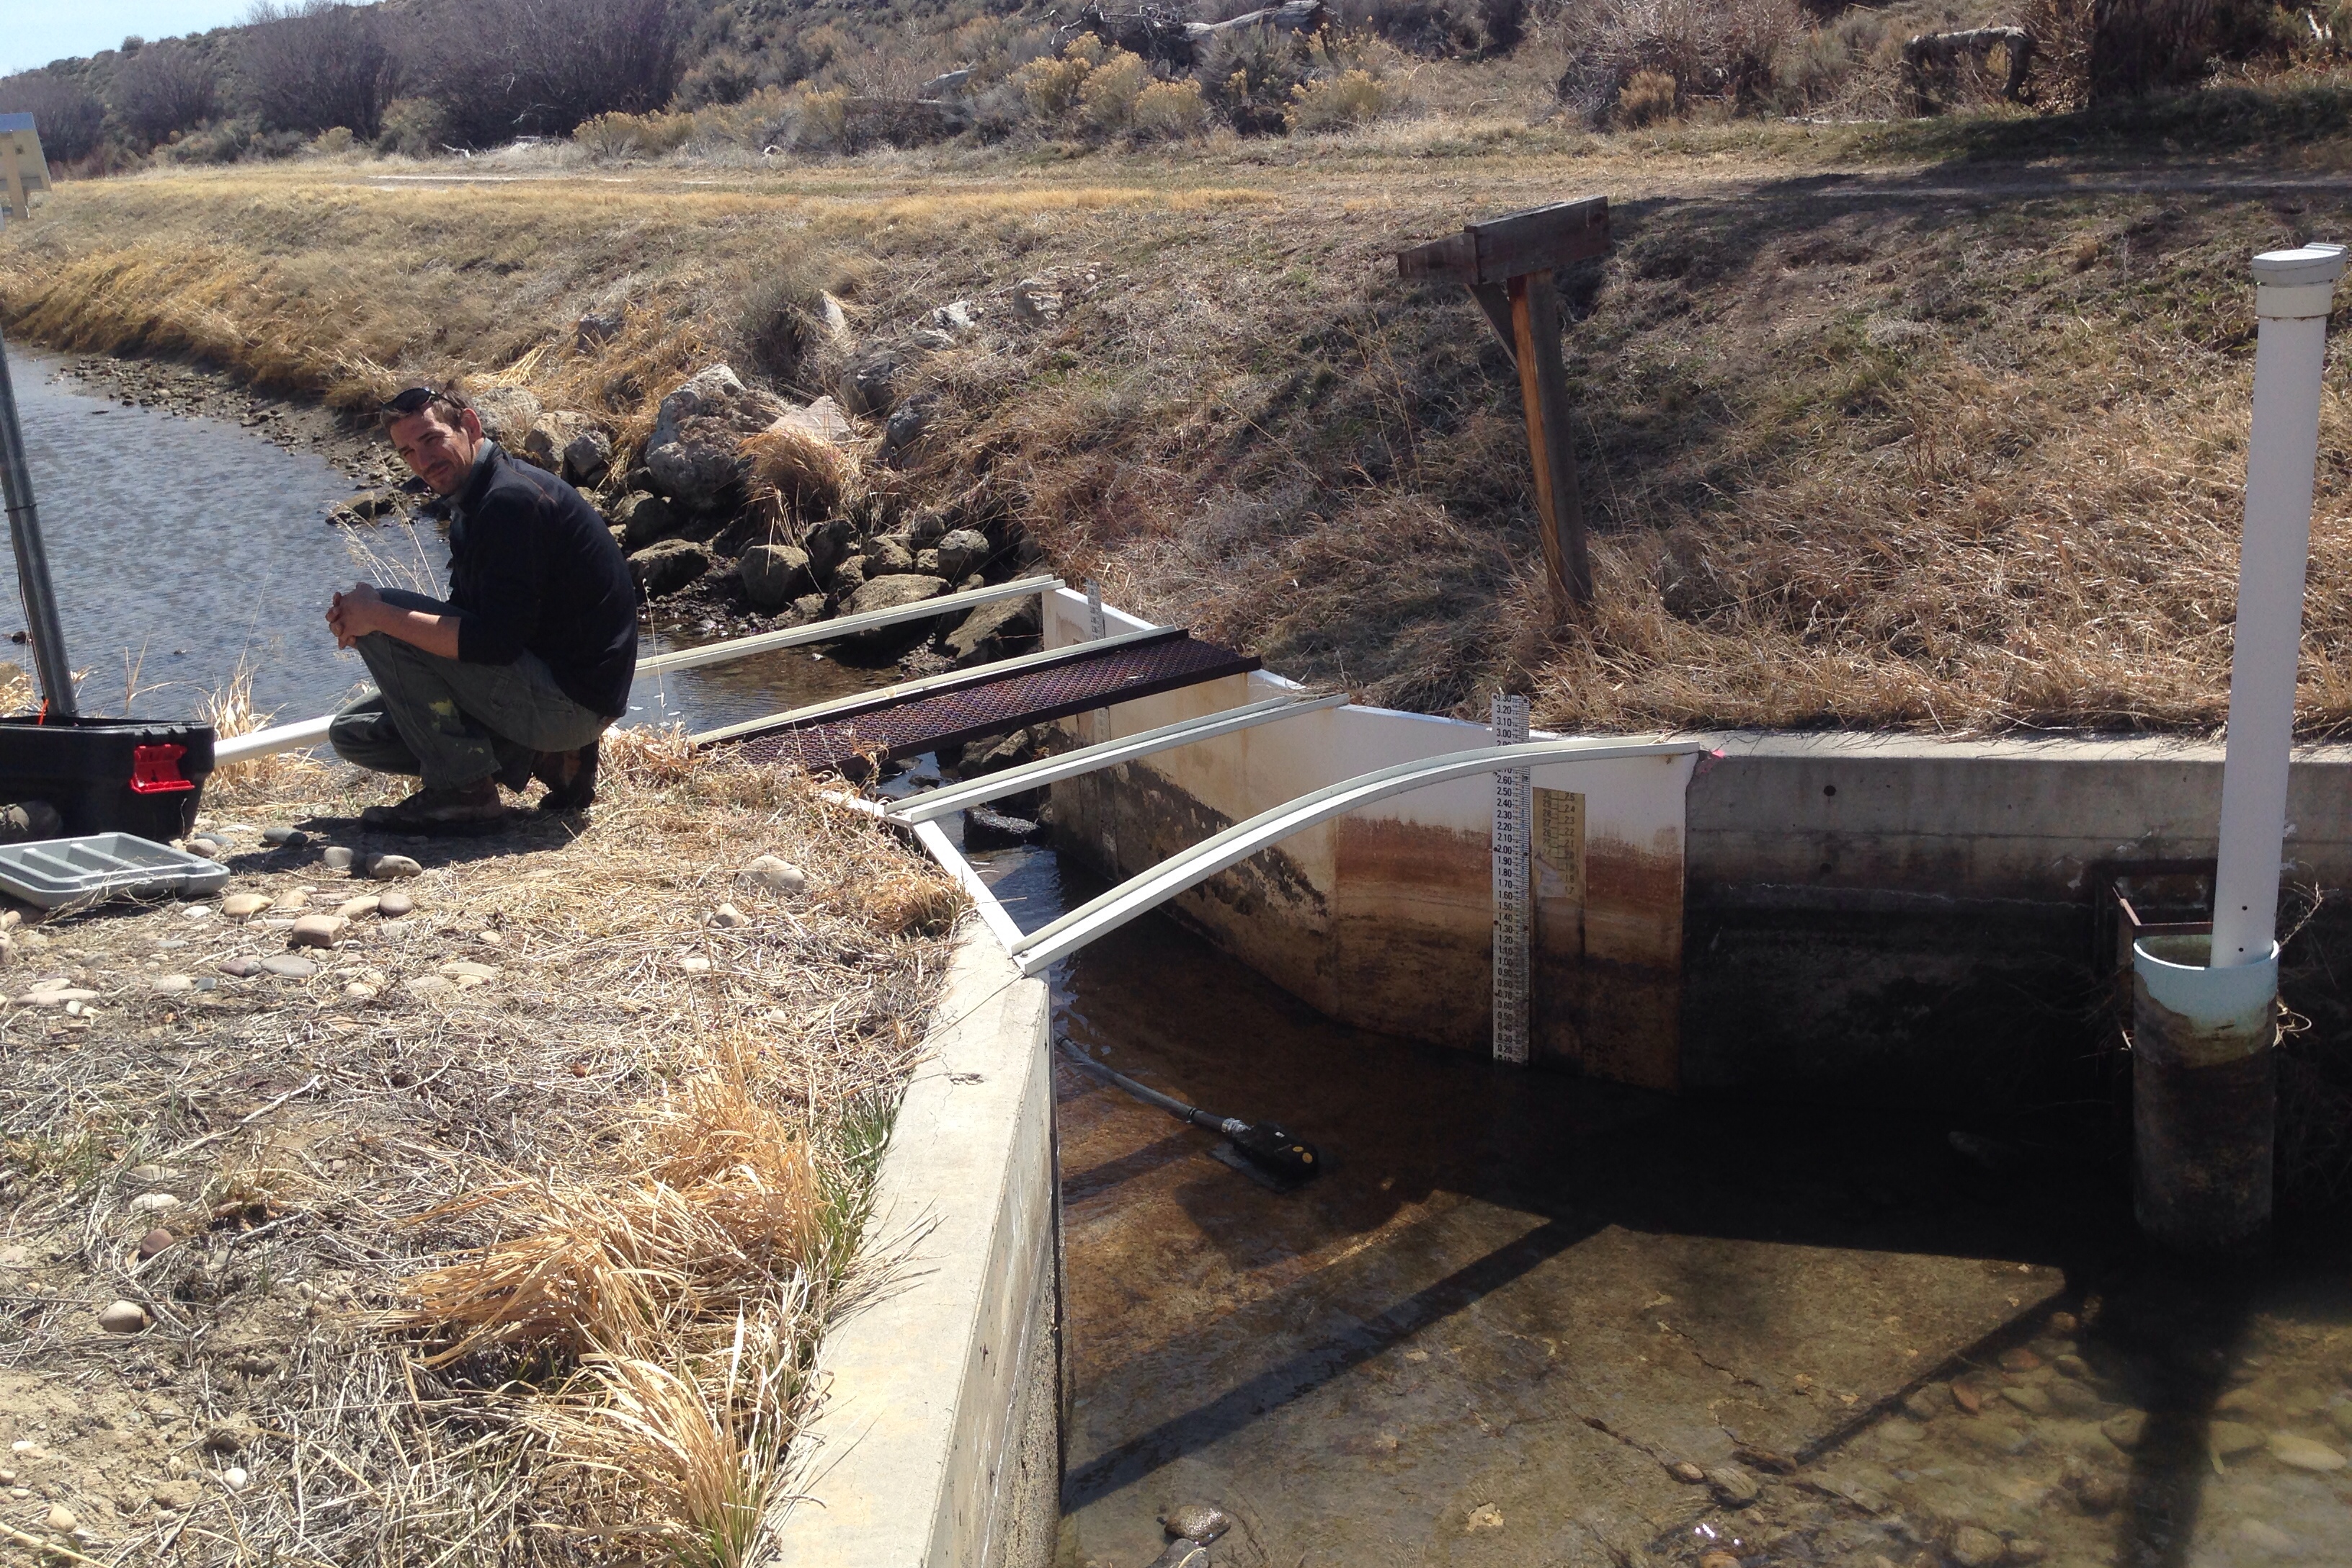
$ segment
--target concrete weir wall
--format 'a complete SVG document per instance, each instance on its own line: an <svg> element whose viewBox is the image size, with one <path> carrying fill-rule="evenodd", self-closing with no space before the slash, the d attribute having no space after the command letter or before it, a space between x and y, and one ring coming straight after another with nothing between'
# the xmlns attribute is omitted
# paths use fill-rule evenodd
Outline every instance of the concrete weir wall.
<svg viewBox="0 0 2352 1568"><path fill-rule="evenodd" d="M1491 1041L1491 780L1480 777L1432 786L1302 832L1184 896L1174 907L1230 952L1329 1016L1359 1026L1477 1050ZM1617 1080L1672 1089L1677 1081L1675 1035L1681 992L1684 790L1695 759L1687 755L1560 764L1532 770L1538 798L1572 799L1577 819L1558 834L1565 852L1538 868L1530 1054ZM1057 843L1121 877L1135 874L1227 826L1310 791L1376 768L1493 744L1486 727L1430 716L1349 705L1198 743L1054 786ZM1297 689L1297 684L1263 671L1129 703L1066 722L1079 742L1111 739ZM1047 647L1068 646L1090 636L1087 601L1065 590L1046 596L1044 633ZM1141 629L1147 623L1106 609L1107 632Z"/></svg>
<svg viewBox="0 0 2352 1568"><path fill-rule="evenodd" d="M1536 788L1578 797L1580 843L1566 868L1545 861L1540 794L1531 1026L1533 1056L1618 1081L1669 1089L1787 1093L1882 1103L2000 1102L2037 1089L2083 1058L2103 995L2092 942L2107 868L2213 854L2221 748L2158 739L1969 742L1825 733L1715 735L1711 756L1576 764L1535 770ZM1492 784L1477 778L1430 788L1305 832L1194 890L1174 907L1225 950L1327 1014L1357 1026L1465 1048L1486 1049L1490 1032ZM1483 725L1350 706L1223 737L1054 786L1059 843L1120 878L1297 795L1377 767L1492 743ZM2352 886L2352 748L2326 747L2298 757L2290 805L2288 877L2324 887ZM1113 738L1296 689L1263 671L1066 721L1079 743ZM1066 590L1046 597L1045 641L1060 647L1092 636L1086 600ZM1107 608L1108 633L1146 624Z"/></svg>
<svg viewBox="0 0 2352 1568"><path fill-rule="evenodd" d="M1916 737L1828 734L1724 735L1688 788L1681 1081L1692 1090L1768 1087L1884 1102L2010 1102L2084 1053L2087 1016L2102 1000L2093 933L2108 877L2138 863L2212 857L2221 794L2221 747L2159 739L1947 742ZM2292 768L2285 877L2326 889L2352 885L2352 747L2305 751Z"/></svg>
<svg viewBox="0 0 2352 1568"><path fill-rule="evenodd" d="M827 1332L816 1359L823 1403L796 1445L795 1493L772 1521L767 1563L820 1568L1042 1568L1053 1559L1059 1509L1058 1222L1048 994L1043 981L1023 980L993 938L975 921L964 927L921 1063L901 1102L877 1177L876 1208L861 1247L869 1273L866 1299Z"/></svg>

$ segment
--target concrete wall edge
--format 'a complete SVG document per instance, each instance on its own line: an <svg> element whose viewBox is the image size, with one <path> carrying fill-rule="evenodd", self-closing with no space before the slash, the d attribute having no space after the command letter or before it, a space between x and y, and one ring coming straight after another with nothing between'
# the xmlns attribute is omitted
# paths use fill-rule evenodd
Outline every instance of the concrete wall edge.
<svg viewBox="0 0 2352 1568"><path fill-rule="evenodd" d="M1059 1399L1022 1399L1040 1338L1057 1331L1050 1000L1045 982L1024 979L985 927L971 920L960 930L949 976L877 1176L875 1210L860 1246L861 1258L880 1276L858 1305L829 1328L815 1359L821 1405L796 1439L787 1499L772 1507L755 1563L866 1568L997 1563L1018 1568L1045 1562L1034 1546L1053 1542L1052 1521L1008 1521L1006 1510L1036 1503L1008 1474L1039 1441L1016 1417L1052 1422Z"/></svg>

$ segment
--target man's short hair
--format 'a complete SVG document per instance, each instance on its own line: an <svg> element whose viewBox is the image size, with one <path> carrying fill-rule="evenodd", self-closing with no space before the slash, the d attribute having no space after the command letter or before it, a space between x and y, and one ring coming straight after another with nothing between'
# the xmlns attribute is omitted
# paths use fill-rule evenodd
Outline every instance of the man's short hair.
<svg viewBox="0 0 2352 1568"><path fill-rule="evenodd" d="M473 410L474 405L465 393L453 387L418 385L404 390L382 405L380 416L382 427L387 430L400 421L430 411L440 423L452 429L457 428L460 414Z"/></svg>

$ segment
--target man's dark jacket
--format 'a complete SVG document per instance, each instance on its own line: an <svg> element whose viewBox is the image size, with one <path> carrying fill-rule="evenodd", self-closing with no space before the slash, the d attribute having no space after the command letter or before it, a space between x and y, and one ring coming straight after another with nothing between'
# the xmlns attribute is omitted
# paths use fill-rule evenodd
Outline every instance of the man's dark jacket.
<svg viewBox="0 0 2352 1568"><path fill-rule="evenodd" d="M486 441L466 485L453 500L449 605L459 614L458 659L466 663L509 664L527 650L545 662L559 687L583 707L614 720L625 713L636 653L635 592L624 557L600 514L572 485Z"/></svg>

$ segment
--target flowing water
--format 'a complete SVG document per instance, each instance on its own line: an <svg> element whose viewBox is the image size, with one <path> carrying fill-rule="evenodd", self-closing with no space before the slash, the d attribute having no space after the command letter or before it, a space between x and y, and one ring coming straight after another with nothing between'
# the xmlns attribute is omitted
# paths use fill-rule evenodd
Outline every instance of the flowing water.
<svg viewBox="0 0 2352 1568"><path fill-rule="evenodd" d="M9 360L69 662L81 675L78 701L89 714L186 717L247 663L257 707L287 722L331 711L366 679L356 654L336 649L321 618L331 593L359 578L436 593L446 581L446 544L433 529L384 525L346 530L325 521L329 509L352 493L353 483L317 454L284 449L256 432L221 420L126 405L58 375L58 361L11 347ZM845 666L805 650L791 650L734 664L651 678L633 691L628 724L681 721L698 730L866 688L893 675ZM23 616L12 552L0 552L0 636L22 633ZM646 634L646 654L708 638ZM31 674L31 648L0 646L0 655Z"/></svg>
<svg viewBox="0 0 2352 1568"><path fill-rule="evenodd" d="M1443 1563L1934 1568L2229 1568L2352 1562L2352 1253L2336 1235L2292 1237L2273 1265L2240 1271L2176 1267L2137 1249L2122 1170L2031 1150L1991 1170L1934 1119L1786 1106L1706 1104L1515 1068L1333 1025L1179 927L1154 916L1103 939L1054 975L1057 1042L1218 1114L1275 1121L1321 1147L1327 1173L1298 1192L1274 1193L1219 1160L1219 1141L1061 1063L1058 1084L1070 1411L1061 1562L1068 1568L1144 1568L1166 1544L1160 1516L1191 1500L1220 1504L1237 1522L1211 1552L1217 1564ZM1033 928L1098 889L1045 850L975 856L1020 924Z"/></svg>

